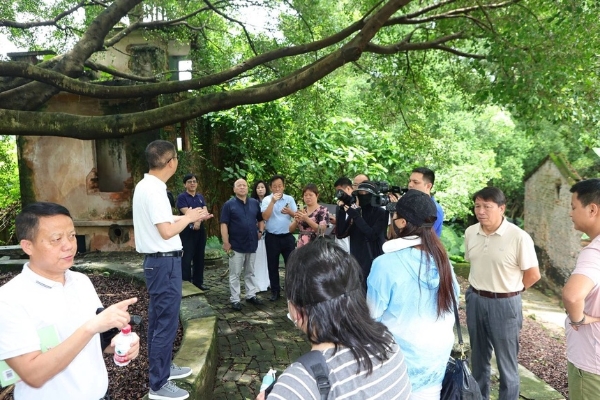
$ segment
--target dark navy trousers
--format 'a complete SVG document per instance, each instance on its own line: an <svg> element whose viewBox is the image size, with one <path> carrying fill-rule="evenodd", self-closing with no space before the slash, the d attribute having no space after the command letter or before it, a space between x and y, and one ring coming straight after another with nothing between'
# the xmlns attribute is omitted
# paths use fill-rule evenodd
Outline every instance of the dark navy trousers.
<svg viewBox="0 0 600 400"><path fill-rule="evenodd" d="M143 265L146 284L150 299L148 314L148 341L149 381L151 390L158 391L167 381L170 374L170 367L172 360L172 350L178 327L180 306L182 295L182 278L181 257L152 257L146 256Z"/></svg>

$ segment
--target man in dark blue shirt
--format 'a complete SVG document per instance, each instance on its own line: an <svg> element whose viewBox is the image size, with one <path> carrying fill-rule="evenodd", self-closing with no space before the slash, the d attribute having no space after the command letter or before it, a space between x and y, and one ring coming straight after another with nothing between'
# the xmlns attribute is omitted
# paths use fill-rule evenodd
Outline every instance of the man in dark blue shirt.
<svg viewBox="0 0 600 400"><path fill-rule="evenodd" d="M224 204L221 213L220 224L224 250L230 254L229 263L229 278L232 308L237 311L241 311L240 296L240 277L243 270L246 292L246 302L258 305L264 304L256 295L257 289L254 273L254 264L258 241L264 232L264 224L260 206L257 200L247 196L248 192L247 182L243 179L238 179L234 184L234 196Z"/></svg>

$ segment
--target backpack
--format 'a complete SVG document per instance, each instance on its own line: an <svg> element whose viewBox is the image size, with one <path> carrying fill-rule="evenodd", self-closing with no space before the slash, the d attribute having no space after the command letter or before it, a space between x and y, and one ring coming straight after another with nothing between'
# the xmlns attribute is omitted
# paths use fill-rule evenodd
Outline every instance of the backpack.
<svg viewBox="0 0 600 400"><path fill-rule="evenodd" d="M321 395L321 400L326 400L331 388L331 384L329 380L329 369L323 354L319 351L313 350L303 355L296 360L296 362L300 362L316 381L317 382L317 386Z"/></svg>

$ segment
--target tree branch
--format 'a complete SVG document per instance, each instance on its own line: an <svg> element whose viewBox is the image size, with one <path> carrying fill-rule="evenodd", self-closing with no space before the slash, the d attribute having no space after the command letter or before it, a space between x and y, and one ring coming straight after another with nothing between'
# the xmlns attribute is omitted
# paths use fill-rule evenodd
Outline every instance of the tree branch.
<svg viewBox="0 0 600 400"><path fill-rule="evenodd" d="M457 0L448 0L448 1L436 4L432 6L423 8L414 13L390 19L386 25L387 26L403 24L401 25L410 24L421 24L454 17L463 16L463 17L472 12L477 11L482 11L486 9L490 10L493 9L504 8L523 0L512 0L500 3L473 6L461 8L423 18L416 18L416 17L424 14L429 11L439 8L443 5L449 4L454 2Z"/></svg>
<svg viewBox="0 0 600 400"><path fill-rule="evenodd" d="M478 54L464 52L460 50L447 46L443 45L443 43L459 39L464 38L464 34L460 32L452 34L431 41L416 43L411 43L406 39L403 40L395 44L384 46L369 43L365 51L377 54L387 55L394 54L401 52L414 51L433 49L441 50L463 57L475 59L486 59L486 56Z"/></svg>
<svg viewBox="0 0 600 400"><path fill-rule="evenodd" d="M411 0L390 0L368 20L363 29L351 40L339 49L333 52L308 68L287 76L284 80L259 87L252 87L240 90L208 94L140 113L122 114L95 117L79 116L62 113L40 113L0 109L0 123L4 134L22 134L48 136L67 136L81 139L114 138L147 131L178 122L188 120L210 112L228 109L239 105L263 103L287 96L309 86L347 63L359 59L364 50L389 17Z"/></svg>
<svg viewBox="0 0 600 400"><path fill-rule="evenodd" d="M46 70L26 63L6 62L0 62L0 75L26 78L31 79L51 85L58 89L77 94L99 98L132 98L181 92L189 90L196 90L225 82L247 71L265 63L278 59L307 53L323 49L344 40L366 23L363 18L343 30L327 38L308 44L283 48L264 53L226 70L205 77L182 81L165 82L153 84L119 87L109 87L78 81L55 71ZM3 92L0 96L0 107L5 94Z"/></svg>
<svg viewBox="0 0 600 400"><path fill-rule="evenodd" d="M144 0L116 0L92 21L80 40L75 44L71 50L64 55L53 69L56 72L63 74L67 77L74 77L82 73L84 62L95 52L101 49L104 39L115 24L133 8ZM31 110L38 108L59 92L58 88L38 82L33 82L0 94L0 107L5 108Z"/></svg>
<svg viewBox="0 0 600 400"><path fill-rule="evenodd" d="M89 6L94 5L83 0L78 3L78 4L71 8L59 14L51 20L31 22L18 22L4 19L0 19L0 27L5 27L21 29L27 29L35 27L48 26L56 26L59 21L64 18L78 10L80 8L85 6Z"/></svg>
<svg viewBox="0 0 600 400"><path fill-rule="evenodd" d="M241 22L233 18L228 16L224 13L219 10L208 0L204 0L208 7L216 13L226 19L234 23L239 25L242 29L250 47L255 55L259 55L255 47L254 43L247 30L244 24Z"/></svg>

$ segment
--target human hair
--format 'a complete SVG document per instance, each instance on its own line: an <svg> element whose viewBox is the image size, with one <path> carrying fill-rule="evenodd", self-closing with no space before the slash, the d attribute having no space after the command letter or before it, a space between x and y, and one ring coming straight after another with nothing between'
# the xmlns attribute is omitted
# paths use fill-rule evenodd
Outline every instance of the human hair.
<svg viewBox="0 0 600 400"><path fill-rule="evenodd" d="M170 159L176 157L176 150L175 146L171 142L163 140L156 140L147 145L145 150L145 154L150 170L163 169Z"/></svg>
<svg viewBox="0 0 600 400"><path fill-rule="evenodd" d="M186 173L182 179L183 184L185 185L187 182L189 180L193 178L197 180L195 181L198 181L198 179L196 175L192 173Z"/></svg>
<svg viewBox="0 0 600 400"><path fill-rule="evenodd" d="M260 201L260 199L257 193L257 188L260 183L262 183L265 187L265 197L270 194L270 192L269 185L263 180L259 180L254 183L251 195L251 197L255 199Z"/></svg>
<svg viewBox="0 0 600 400"><path fill-rule="evenodd" d="M313 183L309 183L303 188L302 192L303 196L306 191L310 191L314 193L317 197L319 194L318 187L314 184Z"/></svg>
<svg viewBox="0 0 600 400"><path fill-rule="evenodd" d="M432 257L438 270L439 280L439 284L436 302L437 316L438 318L446 312L452 312L454 304L457 304L452 276L452 267L450 263L448 255L442 243L430 225L422 226L417 226L406 220L406 225L400 232L399 237L404 237L417 236L421 238L421 261L418 273L420 279L424 271L425 276L429 276L430 272ZM435 215L426 219L425 223L433 223L436 219ZM426 268L423 272L423 266Z"/></svg>
<svg viewBox="0 0 600 400"><path fill-rule="evenodd" d="M474 202L479 198L485 201L491 201L495 203L499 206L506 205L506 198L503 192L498 188L489 186L480 190L473 195L472 199Z"/></svg>
<svg viewBox="0 0 600 400"><path fill-rule="evenodd" d="M417 167L412 170L412 173L421 173L423 176L423 180L433 185L435 181L435 173L431 169L424 167Z"/></svg>
<svg viewBox="0 0 600 400"><path fill-rule="evenodd" d="M64 206L50 202L35 202L24 207L21 212L17 215L15 223L16 229L16 233L18 241L25 240L33 241L38 231L39 219L43 217L49 217L59 215L64 215L70 218L72 218L69 211Z"/></svg>
<svg viewBox="0 0 600 400"><path fill-rule="evenodd" d="M361 275L361 268L356 260L335 244L321 238L318 238L308 244L294 250L289 257L286 269L285 288L287 298L307 322L306 329L308 340L315 344L332 342L335 346L334 352L338 351L340 346L344 346L351 351L358 365L357 373L364 367L369 375L373 369L372 357L382 362L388 359L393 338L384 324L372 320L367 305Z"/></svg>
<svg viewBox="0 0 600 400"><path fill-rule="evenodd" d="M270 187L273 183L275 181L279 179L282 180L282 183L285 184L285 179L283 175L276 174L271 177L269 181L269 185Z"/></svg>
<svg viewBox="0 0 600 400"><path fill-rule="evenodd" d="M577 198L584 207L592 203L600 205L600 178L593 178L591 179L583 180L576 183L571 187L570 192L577 194Z"/></svg>
<svg viewBox="0 0 600 400"><path fill-rule="evenodd" d="M341 177L337 179L334 184L334 187L351 187L352 185L352 181L347 177Z"/></svg>

